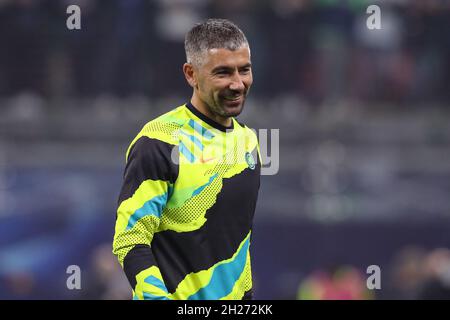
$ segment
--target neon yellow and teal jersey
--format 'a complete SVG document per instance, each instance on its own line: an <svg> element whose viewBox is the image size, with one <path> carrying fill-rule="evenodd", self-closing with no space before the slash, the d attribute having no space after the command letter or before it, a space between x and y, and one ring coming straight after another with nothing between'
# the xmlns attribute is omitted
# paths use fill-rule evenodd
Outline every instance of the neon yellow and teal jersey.
<svg viewBox="0 0 450 320"><path fill-rule="evenodd" d="M190 300L221 299L248 299L252 297L252 278L250 248L252 236L252 225L260 182L261 159L256 134L250 129L233 118L229 129L202 115L192 104L187 103L147 123L129 146L126 155L126 164L123 183L119 198L113 246L113 251L123 268L132 287L134 299Z"/></svg>

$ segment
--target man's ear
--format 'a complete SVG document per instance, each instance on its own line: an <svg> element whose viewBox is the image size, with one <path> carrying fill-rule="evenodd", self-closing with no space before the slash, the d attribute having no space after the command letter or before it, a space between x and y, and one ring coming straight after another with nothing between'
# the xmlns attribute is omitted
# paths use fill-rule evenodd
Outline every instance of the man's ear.
<svg viewBox="0 0 450 320"><path fill-rule="evenodd" d="M188 63L184 63L183 68L183 72L187 81L191 87L196 88L197 86L197 81L195 72L194 67L192 64Z"/></svg>

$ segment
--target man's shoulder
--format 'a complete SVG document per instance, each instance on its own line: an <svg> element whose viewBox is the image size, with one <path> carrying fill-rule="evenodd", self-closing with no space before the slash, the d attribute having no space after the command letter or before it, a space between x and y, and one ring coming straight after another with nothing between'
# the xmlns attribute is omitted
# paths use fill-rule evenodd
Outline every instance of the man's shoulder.
<svg viewBox="0 0 450 320"><path fill-rule="evenodd" d="M181 105L151 120L145 124L137 136L145 136L163 141L170 144L177 144L177 133L178 129L184 125L189 119L186 117L185 106Z"/></svg>
<svg viewBox="0 0 450 320"><path fill-rule="evenodd" d="M184 104L174 108L163 114L148 122L148 123L157 122L169 123L181 126L189 119L187 112L186 104Z"/></svg>
<svg viewBox="0 0 450 320"><path fill-rule="evenodd" d="M146 138L156 140L162 144L174 145L178 145L178 136L179 128L183 126L188 120L185 110L185 105L181 105L153 119L146 123L132 141L129 146L126 155L126 159L130 151L137 141L143 138L146 139Z"/></svg>
<svg viewBox="0 0 450 320"><path fill-rule="evenodd" d="M249 127L244 123L240 121L238 121L235 117L234 119L239 126L242 131L242 134L249 137L253 140L258 140L257 138L256 129L254 128Z"/></svg>

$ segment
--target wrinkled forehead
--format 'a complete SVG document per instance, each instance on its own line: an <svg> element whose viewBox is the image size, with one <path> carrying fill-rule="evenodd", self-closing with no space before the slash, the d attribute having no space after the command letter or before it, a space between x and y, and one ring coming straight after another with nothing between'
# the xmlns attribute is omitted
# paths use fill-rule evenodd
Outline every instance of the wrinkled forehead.
<svg viewBox="0 0 450 320"><path fill-rule="evenodd" d="M250 50L248 46L244 46L235 50L231 50L224 48L217 48L209 49L203 53L204 62L203 66L208 69L213 69L220 65L221 66L226 66L231 68L238 67L242 67L251 63Z"/></svg>

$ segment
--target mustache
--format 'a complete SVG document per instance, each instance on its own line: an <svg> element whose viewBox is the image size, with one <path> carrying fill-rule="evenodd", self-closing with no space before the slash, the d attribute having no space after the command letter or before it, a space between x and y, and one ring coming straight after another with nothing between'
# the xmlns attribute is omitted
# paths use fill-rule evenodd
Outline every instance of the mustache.
<svg viewBox="0 0 450 320"><path fill-rule="evenodd" d="M246 97L248 90L246 89L242 90L244 91L230 90L224 91L221 95L221 96L226 97L230 97L232 98L237 97L242 95L242 96Z"/></svg>

